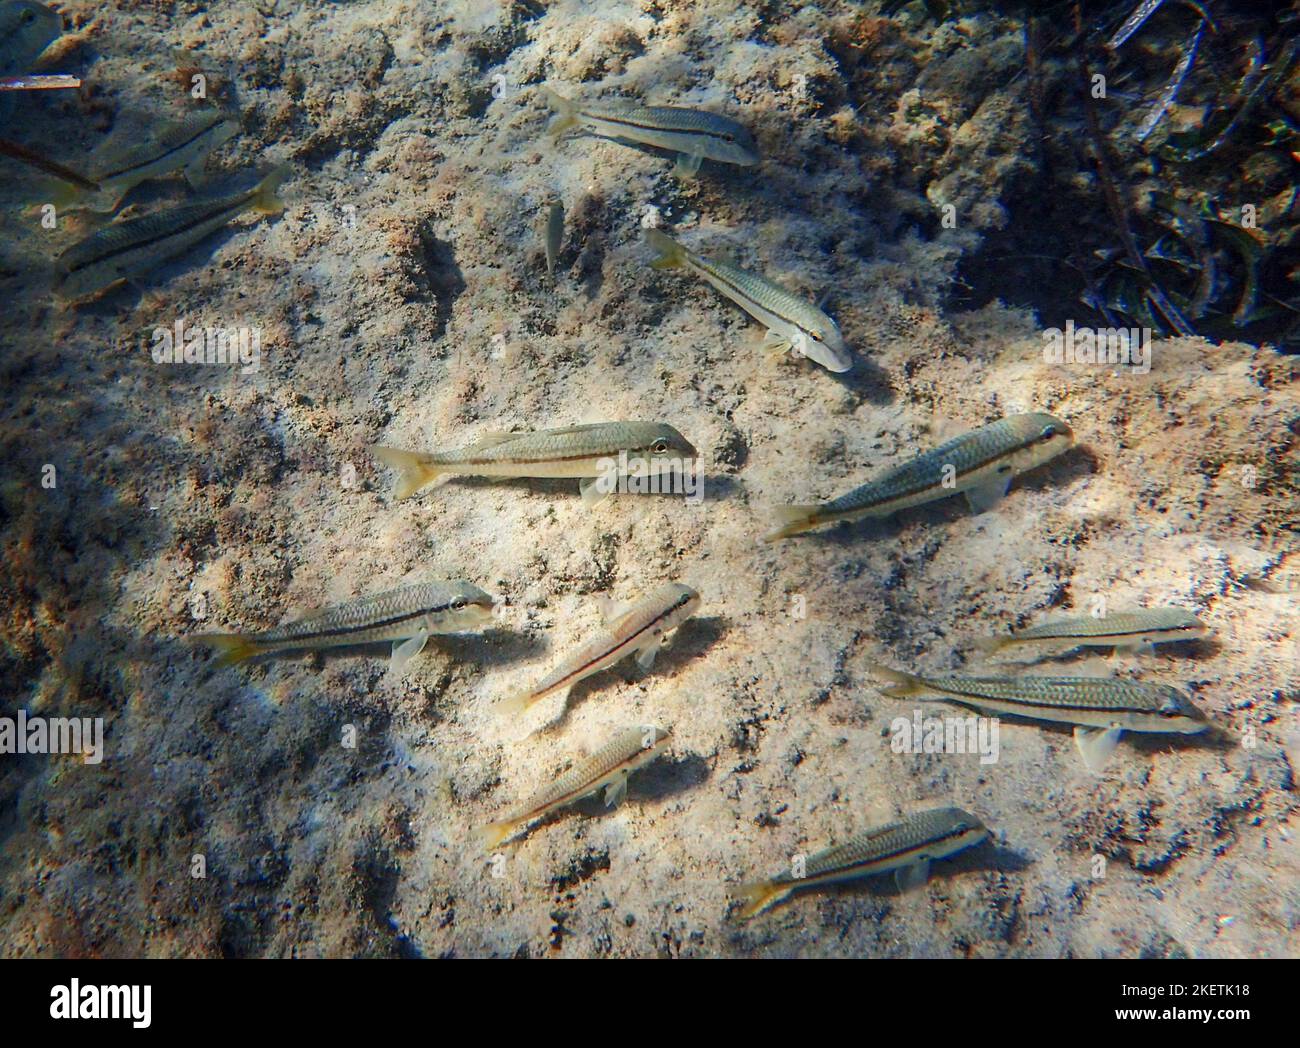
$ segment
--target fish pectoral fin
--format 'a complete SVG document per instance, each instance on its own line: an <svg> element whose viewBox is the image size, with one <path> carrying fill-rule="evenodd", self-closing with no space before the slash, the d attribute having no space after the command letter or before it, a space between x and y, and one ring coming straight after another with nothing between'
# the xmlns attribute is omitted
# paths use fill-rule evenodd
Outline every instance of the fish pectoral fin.
<svg viewBox="0 0 1300 1048"><path fill-rule="evenodd" d="M590 477L580 479L579 488L584 505L589 508L593 508L603 502L612 492L613 486L606 477Z"/></svg>
<svg viewBox="0 0 1300 1048"><path fill-rule="evenodd" d="M908 892L916 890L924 886L928 880L930 868L930 859L923 859L897 869L894 874L895 882L900 892Z"/></svg>
<svg viewBox="0 0 1300 1048"><path fill-rule="evenodd" d="M1010 483L1010 476L993 478L963 492L971 509L976 514L988 511L998 504L1006 493Z"/></svg>
<svg viewBox="0 0 1300 1048"><path fill-rule="evenodd" d="M417 633L408 639L398 642L394 642L389 665L389 670L395 674L400 673L409 661L421 652L425 646L429 635L427 630L422 629Z"/></svg>
<svg viewBox="0 0 1300 1048"><path fill-rule="evenodd" d="M696 176L701 166L703 157L697 154L679 153L674 168L674 173L678 178L691 179Z"/></svg>
<svg viewBox="0 0 1300 1048"><path fill-rule="evenodd" d="M628 777L627 772L622 772L615 779L606 785L604 792L604 802L607 807L614 807L626 797Z"/></svg>
<svg viewBox="0 0 1300 1048"><path fill-rule="evenodd" d="M1074 730L1074 740L1078 751L1089 771L1099 775L1115 750L1123 730L1119 727L1101 728L1090 728L1077 725Z"/></svg>
<svg viewBox="0 0 1300 1048"><path fill-rule="evenodd" d="M647 671L652 668L656 656L662 644L657 638L639 648L635 660L638 666L643 670Z"/></svg>
<svg viewBox="0 0 1300 1048"><path fill-rule="evenodd" d="M778 357L793 349L793 344L789 339L772 330L768 330L761 343L761 350L772 357Z"/></svg>

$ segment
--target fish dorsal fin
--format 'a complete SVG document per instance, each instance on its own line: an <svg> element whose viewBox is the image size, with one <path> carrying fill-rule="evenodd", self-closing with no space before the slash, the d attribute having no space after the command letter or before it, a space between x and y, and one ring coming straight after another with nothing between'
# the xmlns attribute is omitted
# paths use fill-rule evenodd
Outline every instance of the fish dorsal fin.
<svg viewBox="0 0 1300 1048"><path fill-rule="evenodd" d="M632 606L628 603L615 601L607 595L600 595L597 599L597 605L603 621L606 625L614 625L630 611Z"/></svg>
<svg viewBox="0 0 1300 1048"><path fill-rule="evenodd" d="M481 435L472 446L476 451L496 446L509 440L525 435L524 433L507 431L489 430Z"/></svg>

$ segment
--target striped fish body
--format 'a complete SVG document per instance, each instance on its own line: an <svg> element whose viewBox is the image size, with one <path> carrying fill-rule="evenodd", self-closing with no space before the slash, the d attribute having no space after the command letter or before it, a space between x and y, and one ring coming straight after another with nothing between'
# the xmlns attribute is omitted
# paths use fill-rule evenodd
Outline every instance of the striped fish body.
<svg viewBox="0 0 1300 1048"><path fill-rule="evenodd" d="M495 847L525 825L604 790L607 804L614 804L624 794L628 775L657 758L666 746L672 731L651 725L640 725L626 728L532 797L504 820L490 824L479 832L487 847Z"/></svg>
<svg viewBox="0 0 1300 1048"><path fill-rule="evenodd" d="M289 172L282 167L271 173L257 187L241 193L202 201L111 224L65 250L59 259L60 281L55 292L64 300L75 300L87 297L120 282L147 274L166 261L183 253L246 210L255 209L263 213L276 213L283 207L274 191Z"/></svg>
<svg viewBox="0 0 1300 1048"><path fill-rule="evenodd" d="M1204 713L1181 692L1169 686L1099 677L1059 677L1037 676L976 678L948 676L928 678L905 673L877 665L873 671L895 683L879 689L890 697L913 697L929 690L950 701L993 715L1006 715L1091 728L1118 728L1129 731L1192 734L1204 731L1209 725Z"/></svg>
<svg viewBox="0 0 1300 1048"><path fill-rule="evenodd" d="M769 333L768 348L790 348L834 372L841 373L851 368L852 361L836 323L816 305L763 277L726 262L710 259L686 248L660 230L646 230L646 242L659 253L652 265L658 268L683 268L700 277L766 327Z"/></svg>
<svg viewBox="0 0 1300 1048"><path fill-rule="evenodd" d="M408 640L421 635L459 632L480 628L492 621L493 600L488 594L470 583L434 581L390 590L315 612L277 628L257 633L202 635L194 639L223 651L223 665L260 655L293 650L314 650Z"/></svg>
<svg viewBox="0 0 1300 1048"><path fill-rule="evenodd" d="M924 876L930 862L945 858L981 842L989 836L989 831L978 818L958 808L941 808L921 812L895 823L862 832L841 844L830 847L807 858L799 875L787 872L760 883L744 886L741 892L750 899L741 916L749 917L787 897L796 890L810 889L853 880L871 875L917 867Z"/></svg>
<svg viewBox="0 0 1300 1048"><path fill-rule="evenodd" d="M1056 620L1018 631L1006 637L995 638L993 650L1027 644L1042 645L1065 645L1071 647L1137 647L1199 638L1206 635L1206 628L1194 614L1184 609L1169 607L1110 613L1104 616L1084 616Z"/></svg>
<svg viewBox="0 0 1300 1048"><path fill-rule="evenodd" d="M700 595L691 587L678 583L671 583L656 589L630 607L612 616L601 631L566 658L537 685L503 704L505 712L518 713L545 697L563 689L567 690L579 681L609 668L635 652L643 669L649 669L666 635L695 613L700 603Z"/></svg>
<svg viewBox="0 0 1300 1048"><path fill-rule="evenodd" d="M552 135L579 128L601 137L638 143L675 152L682 156L713 160L741 166L752 166L761 162L758 149L748 130L733 120L707 111L673 107L651 107L619 102L602 104L580 105L544 87L546 99L559 115L551 128Z"/></svg>
<svg viewBox="0 0 1300 1048"><path fill-rule="evenodd" d="M147 141L105 155L92 166L90 178L101 186L99 194L88 195L77 202L95 211L113 211L131 188L144 181L160 177L183 168L189 173L196 170L209 153L238 133L239 123L216 111L205 111L191 116Z"/></svg>
<svg viewBox="0 0 1300 1048"><path fill-rule="evenodd" d="M421 453L380 446L372 450L382 462L402 472L394 491L397 498L405 498L445 473L496 477L593 478L606 473L624 457L630 468L642 469L646 475L677 469L683 461L696 459L698 452L674 427L665 423L623 421L579 425L520 433L494 434L469 447L447 452Z"/></svg>
<svg viewBox="0 0 1300 1048"><path fill-rule="evenodd" d="M1041 465L1067 450L1073 443L1073 433L1063 421L1043 412L1006 417L956 438L909 461L841 497L820 505L783 507L780 512L782 527L766 537L768 541L799 533L833 521L888 517L902 510L964 492L975 510L988 509L1005 492L1013 477Z"/></svg>

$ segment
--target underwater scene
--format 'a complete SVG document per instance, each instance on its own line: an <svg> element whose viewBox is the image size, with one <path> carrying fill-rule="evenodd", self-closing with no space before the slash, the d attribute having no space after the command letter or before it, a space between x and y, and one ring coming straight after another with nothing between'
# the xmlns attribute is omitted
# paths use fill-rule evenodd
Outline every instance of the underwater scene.
<svg viewBox="0 0 1300 1048"><path fill-rule="evenodd" d="M1275 958L1300 956L1300 555L1300 4L1173 0L300 0L0 0L0 950L6 958Z"/></svg>

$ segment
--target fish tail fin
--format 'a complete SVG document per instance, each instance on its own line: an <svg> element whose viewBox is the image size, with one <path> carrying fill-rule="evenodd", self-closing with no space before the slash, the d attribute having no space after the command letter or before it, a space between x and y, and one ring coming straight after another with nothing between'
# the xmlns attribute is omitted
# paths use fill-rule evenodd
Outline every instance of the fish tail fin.
<svg viewBox="0 0 1300 1048"><path fill-rule="evenodd" d="M499 704L501 714L514 717L525 713L529 708L539 697L531 690L522 690L502 700Z"/></svg>
<svg viewBox="0 0 1300 1048"><path fill-rule="evenodd" d="M914 675L888 667L873 661L869 661L867 667L870 672L877 676L883 677L892 683L876 687L880 693L889 697L907 697L912 696L923 690L922 680Z"/></svg>
<svg viewBox="0 0 1300 1048"><path fill-rule="evenodd" d="M789 885L769 880L742 884L737 887L735 894L737 899L743 900L744 904L738 914L740 919L747 920L755 916L788 896L792 890Z"/></svg>
<svg viewBox="0 0 1300 1048"><path fill-rule="evenodd" d="M557 136L578 125L579 121L578 105L572 100L562 96L548 87L542 86L541 90L548 103L557 115L547 129L550 136Z"/></svg>
<svg viewBox="0 0 1300 1048"><path fill-rule="evenodd" d="M662 269L681 268L686 262L686 253L684 248L670 236L660 230L653 228L648 228L645 235L646 243L657 252L657 257L649 263L653 269Z"/></svg>
<svg viewBox="0 0 1300 1048"><path fill-rule="evenodd" d="M372 453L384 464L401 472L394 486L393 497L399 500L406 499L439 477L442 471L429 463L427 456L416 452L411 452L389 447L377 446L372 448Z"/></svg>
<svg viewBox="0 0 1300 1048"><path fill-rule="evenodd" d="M515 831L517 824L509 820L489 823L474 830L474 836L478 844L485 850L490 851L495 849Z"/></svg>
<svg viewBox="0 0 1300 1048"><path fill-rule="evenodd" d="M772 542L811 530L819 523L816 518L819 507L815 505L789 505L775 508L775 516L779 527L763 537L765 542Z"/></svg>
<svg viewBox="0 0 1300 1048"><path fill-rule="evenodd" d="M244 662L260 653L262 649L244 634L203 634L191 638L192 643L206 645L218 655L214 666L219 668Z"/></svg>
<svg viewBox="0 0 1300 1048"><path fill-rule="evenodd" d="M284 164L275 168L264 177L255 190L251 206L262 214L278 214L284 210L285 204L278 194L279 188L292 172L292 165Z"/></svg>

